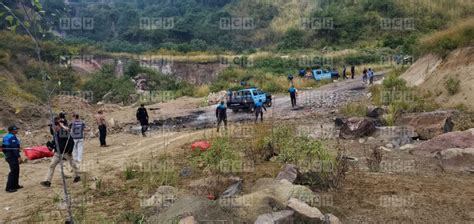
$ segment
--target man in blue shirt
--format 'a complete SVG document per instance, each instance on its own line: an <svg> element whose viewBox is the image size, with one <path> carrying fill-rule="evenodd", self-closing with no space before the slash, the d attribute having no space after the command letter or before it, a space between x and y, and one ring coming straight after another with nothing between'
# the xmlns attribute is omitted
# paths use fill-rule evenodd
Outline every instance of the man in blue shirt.
<svg viewBox="0 0 474 224"><path fill-rule="evenodd" d="M373 84L374 78L374 73L372 69L370 67L368 71L369 84Z"/></svg>
<svg viewBox="0 0 474 224"><path fill-rule="evenodd" d="M255 103L255 122L259 121L258 120L258 117L260 114L261 122L263 122L263 110L267 111L266 110L266 107L264 105L261 98L260 100L259 98L259 101Z"/></svg>
<svg viewBox="0 0 474 224"><path fill-rule="evenodd" d="M227 130L227 111L226 113L227 107L226 109L224 101L221 101L219 105L218 105L216 109L217 127L217 131L218 133L222 122L224 122L224 126Z"/></svg>
<svg viewBox="0 0 474 224"><path fill-rule="evenodd" d="M290 93L290 96L292 107L295 107L296 105L296 95L297 91L295 87L293 85L289 88L288 92Z"/></svg>
<svg viewBox="0 0 474 224"><path fill-rule="evenodd" d="M8 128L9 133L3 137L2 149L10 168L10 174L9 172L6 188L6 192L12 193L15 192L19 189L24 188L19 185L19 178L20 168L19 164L21 163L20 148L20 141L16 136L19 128L13 125Z"/></svg>

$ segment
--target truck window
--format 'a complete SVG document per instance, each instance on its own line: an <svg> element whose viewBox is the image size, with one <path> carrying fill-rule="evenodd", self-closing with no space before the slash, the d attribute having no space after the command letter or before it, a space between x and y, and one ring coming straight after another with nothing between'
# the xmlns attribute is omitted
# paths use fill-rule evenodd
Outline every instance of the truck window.
<svg viewBox="0 0 474 224"><path fill-rule="evenodd" d="M261 90L257 90L257 94L260 95L264 94L265 93Z"/></svg>
<svg viewBox="0 0 474 224"><path fill-rule="evenodd" d="M257 91L258 90L253 90L252 93L254 96L259 95Z"/></svg>

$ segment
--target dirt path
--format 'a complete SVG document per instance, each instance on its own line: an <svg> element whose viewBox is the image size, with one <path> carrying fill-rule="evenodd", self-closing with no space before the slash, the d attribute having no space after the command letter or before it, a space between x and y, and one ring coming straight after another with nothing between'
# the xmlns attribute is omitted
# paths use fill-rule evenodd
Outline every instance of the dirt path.
<svg viewBox="0 0 474 224"><path fill-rule="evenodd" d="M84 160L82 164L81 170L87 172L90 177L107 179L111 178L110 174L125 169L127 162L135 161L144 158L148 158L167 151L172 153L172 149L176 148L185 143L202 138L204 130L195 132L189 132L158 134L153 134L146 138L138 137L133 135L121 133L108 137L108 143L112 146L107 148L102 148L98 147L98 139L94 139L86 140L85 145ZM55 210L56 203L55 200L63 195L62 184L60 177L60 170L59 165L56 169L51 188L46 188L38 184L44 180L49 164L49 159L26 163L21 165L21 171L20 182L25 188L13 194L12 195L0 190L0 223L10 222L8 221L22 222L26 221L33 216L40 215L45 218L54 220L57 214L38 213L48 206L51 210ZM71 177L66 181L72 193L83 187L80 183L73 185ZM0 176L5 177L8 173L8 165L3 162L0 165ZM66 176L73 176L68 170L69 165L66 165Z"/></svg>
<svg viewBox="0 0 474 224"><path fill-rule="evenodd" d="M115 134L108 137L109 148L98 148L98 139L86 139L85 144L84 161L81 169L94 178L114 178L111 174L117 171L124 170L128 162L139 161L145 158L155 158L159 153L170 152L184 144L202 138L209 130L177 132L170 131L162 132L153 132L146 138L124 133ZM17 222L27 221L33 217L39 216L44 217L48 220L60 220L64 215L64 211L60 212L44 213L46 207L53 212L57 207L57 200L63 196L59 165L56 169L51 188L44 188L39 183L44 180L49 164L49 159L45 159L26 163L21 165L21 171L20 182L25 188L16 193L10 194L0 190L0 223L12 221ZM279 119L306 116L305 110L312 107L311 102L322 100L332 93L340 93L346 91L353 91L365 93L366 89L360 80L348 80L330 84L316 90L301 91L299 99L302 106L297 110L292 110L289 96L275 96L274 105L266 114L266 118L274 116L270 119ZM199 107L199 103L188 98L188 102L175 103L186 108L173 114L173 109L180 109L176 105L167 107L158 113L154 114L156 116L164 112L171 113L167 116L185 115L199 111L204 111L195 122L208 123L214 123L214 106ZM129 122L134 120L126 114L133 114L135 109L130 107L111 113L113 117L121 118L128 117L119 122ZM243 113L229 113L230 122L249 121L253 120L253 114ZM0 177L6 177L9 170L6 163L0 162ZM72 193L84 186L80 184L73 184L70 177L67 182ZM328 113L332 108L320 108L320 113ZM71 176L70 171L66 171L67 176Z"/></svg>

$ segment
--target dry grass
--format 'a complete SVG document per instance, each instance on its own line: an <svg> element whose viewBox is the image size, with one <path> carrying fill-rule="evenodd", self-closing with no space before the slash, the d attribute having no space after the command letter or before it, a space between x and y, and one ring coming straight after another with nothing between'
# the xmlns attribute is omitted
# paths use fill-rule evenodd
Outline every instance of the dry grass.
<svg viewBox="0 0 474 224"><path fill-rule="evenodd" d="M419 49L420 53L424 53L433 52L440 54L445 55L450 51L460 47L468 46L474 44L474 16L468 19L455 25L450 26L448 29L436 32L426 36L420 39L419 44L420 42Z"/></svg>

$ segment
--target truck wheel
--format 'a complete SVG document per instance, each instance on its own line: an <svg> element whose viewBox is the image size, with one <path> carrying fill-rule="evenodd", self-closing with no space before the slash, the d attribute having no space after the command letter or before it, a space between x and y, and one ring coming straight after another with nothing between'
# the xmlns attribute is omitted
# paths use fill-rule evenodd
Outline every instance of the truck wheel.
<svg viewBox="0 0 474 224"><path fill-rule="evenodd" d="M266 107L271 107L272 106L272 102L268 102L267 104L266 102Z"/></svg>

